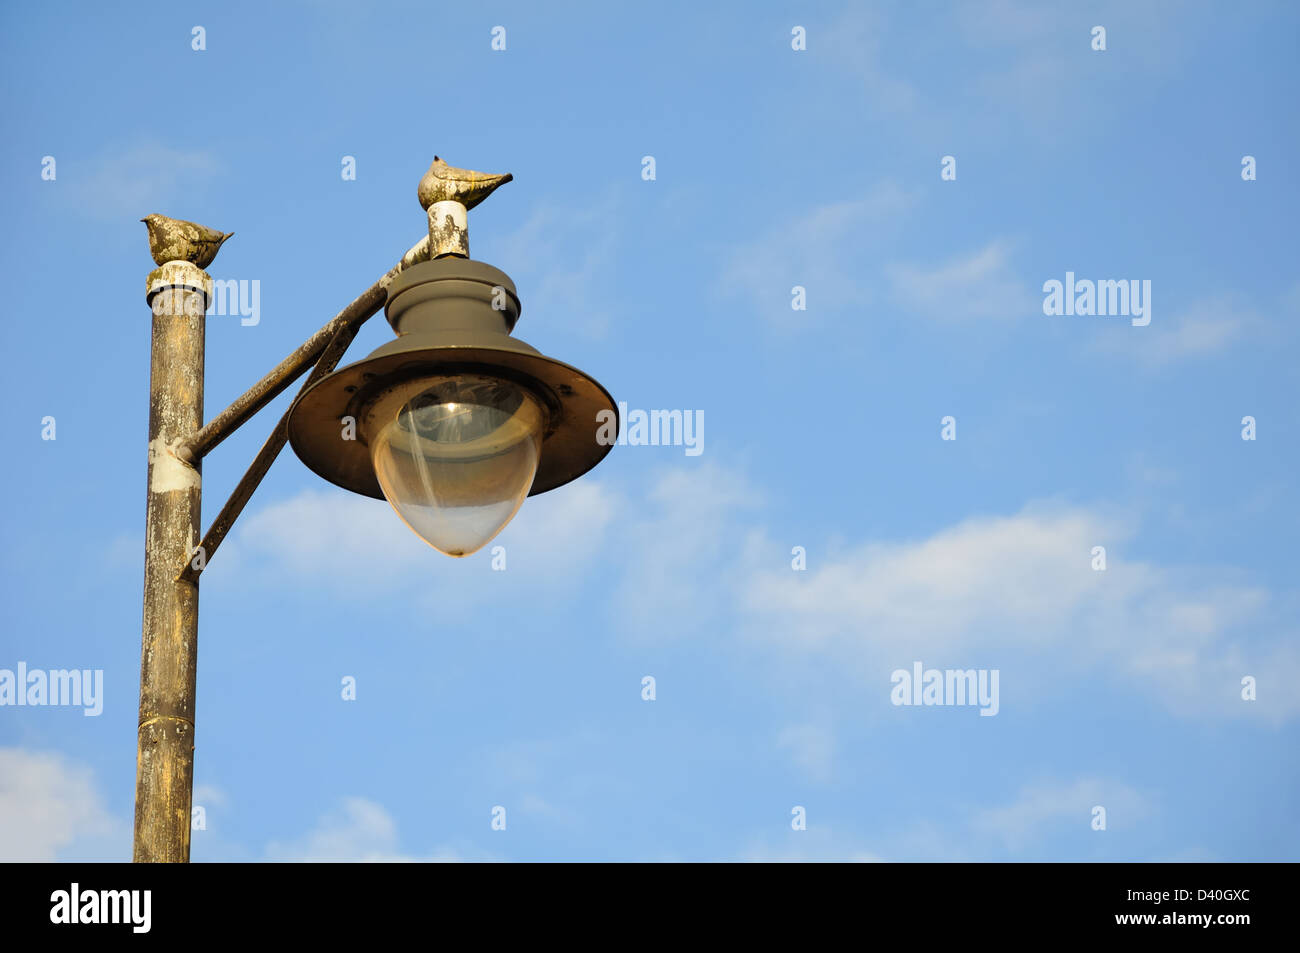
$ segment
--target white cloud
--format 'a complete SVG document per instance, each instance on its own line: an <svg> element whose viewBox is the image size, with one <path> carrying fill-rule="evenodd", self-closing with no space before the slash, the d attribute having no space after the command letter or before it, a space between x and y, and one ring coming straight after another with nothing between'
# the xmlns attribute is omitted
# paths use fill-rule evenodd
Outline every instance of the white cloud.
<svg viewBox="0 0 1300 953"><path fill-rule="evenodd" d="M1240 700L1240 677L1264 671L1275 685L1300 676L1300 653L1280 633L1284 627L1269 615L1269 593L1222 570L1165 569L1123 557L1133 530L1117 515L1081 507L1037 503L1012 516L971 518L917 542L867 543L846 552L824 556L803 574L774 568L750 575L738 598L754 619L748 630L792 652L828 655L856 668L860 676L886 684L889 670L916 659L938 667L1017 668L1021 696L1058 693L1062 683L1094 670L1126 681L1136 692L1153 693L1181 713L1259 715L1280 719L1300 713L1300 697L1277 691L1253 704ZM1103 573L1091 569L1091 548L1106 544L1109 566ZM1004 673L1002 687L1004 712L1009 684Z"/></svg>
<svg viewBox="0 0 1300 953"><path fill-rule="evenodd" d="M774 843L770 840L755 843L743 851L738 859L745 862L762 863L813 863L824 862L847 863L872 863L885 862L884 857L835 836L832 827L811 824L803 831L787 830L780 843Z"/></svg>
<svg viewBox="0 0 1300 953"><path fill-rule="evenodd" d="M936 320L1018 319L1041 312L1041 299L1013 272L1010 241L999 238L978 249L935 264L897 261L875 268L864 263L864 253L879 248L867 260L881 259L887 242L920 198L887 180L860 198L812 206L805 214L782 218L780 224L734 249L723 266L719 290L724 294L750 296L755 311L775 327L804 328L818 316L842 307L862 307L874 302L881 288L889 288L888 303L914 315ZM791 308L793 287L805 287L807 311L797 312Z"/></svg>
<svg viewBox="0 0 1300 953"><path fill-rule="evenodd" d="M838 19L823 29L814 29L809 39L810 51L819 57L824 56L839 69L857 79L867 105L877 113L894 116L918 113L923 96L915 84L902 76L890 75L882 64L882 50L890 41L887 37L888 24L882 11L866 5L850 5Z"/></svg>
<svg viewBox="0 0 1300 953"><path fill-rule="evenodd" d="M1300 680L1300 652L1284 637L1285 625L1267 590L1228 568L1164 568L1127 555L1138 528L1132 513L1038 501L1013 514L972 517L913 541L867 541L836 551L816 547L808 572L794 572L751 514L760 497L740 471L711 461L662 468L642 494L618 494L590 479L529 501L503 537L511 568L505 573L490 572L488 558L452 561L423 546L384 505L329 491L311 491L251 516L240 539L264 561L237 567L241 579L257 574L282 586L285 572L311 577L339 592L338 579L348 579L359 600L385 585L414 589L431 601L454 589L462 607L501 596L503 584L542 599L582 583L585 565L613 574L604 602L623 637L660 642L686 638L754 639L790 656L832 660L850 675L888 688L888 672L917 660L934 667L1000 668L1003 711L1060 693L1062 684L1090 675L1115 680L1137 693L1154 695L1179 714L1260 716L1276 721L1300 714L1300 697L1274 687ZM1239 698L1244 674L1260 679L1259 701ZM1091 551L1097 544L1107 547L1108 570L1093 571ZM806 752L804 767L815 774L826 761L815 745Z"/></svg>
<svg viewBox="0 0 1300 953"><path fill-rule="evenodd" d="M619 242L617 223L625 218L613 192L584 204L578 201L539 204L525 222L500 241L493 254L511 263L511 275L518 286L523 306L519 329L524 340L529 340L527 325L530 314L542 315L549 326L587 337L602 337L611 322L610 305L620 299L611 287Z"/></svg>
<svg viewBox="0 0 1300 953"><path fill-rule="evenodd" d="M381 805L361 797L344 798L339 810L321 818L316 826L299 840L288 843L272 842L266 849L266 859L272 861L297 862L459 862L469 859L459 851L444 847L437 848L425 856L405 854L400 849L396 822ZM476 860L488 859L485 856L475 856Z"/></svg>
<svg viewBox="0 0 1300 953"><path fill-rule="evenodd" d="M519 813L525 816L542 818L549 825L562 825L572 828L578 828L584 825L584 816L581 812L565 807L559 806L533 793L525 793L520 797L518 809Z"/></svg>
<svg viewBox="0 0 1300 953"><path fill-rule="evenodd" d="M0 747L0 862L123 862L131 859L132 839L130 820L113 816L106 808L90 769L56 752ZM492 858L481 852L439 847L422 856L402 852L396 823L383 807L364 798L344 798L339 810L322 818L314 828L299 839L288 843L272 842L265 850L266 861L372 861L403 862L483 860ZM193 802L210 808L229 804L224 791L202 783L194 788Z"/></svg>
<svg viewBox="0 0 1300 953"><path fill-rule="evenodd" d="M1107 831L1129 829L1153 812L1151 800L1120 781L1086 776L1072 780L1044 780L1022 786L1009 804L971 811L968 820L949 829L923 817L902 827L890 826L879 847L868 849L851 837L837 836L832 825L815 822L816 810L811 808L806 831L787 831L779 838L766 837L756 840L740 854L739 860L758 862L887 862L887 858L918 861L961 862L990 857L992 844L1015 854L1073 829L1090 832L1094 805L1106 808ZM983 845L972 855L970 848L977 844Z"/></svg>
<svg viewBox="0 0 1300 953"><path fill-rule="evenodd" d="M123 820L112 816L106 808L90 769L56 752L0 747L0 862L51 862L57 860L126 861L131 853L130 829Z"/></svg>
<svg viewBox="0 0 1300 953"><path fill-rule="evenodd" d="M865 99L867 108L890 109L928 138L982 146L994 141L1004 147L1010 139L1032 138L1055 148L1070 140L1067 131L1089 127L1114 108L1116 89L1135 90L1134 78L1178 72L1195 43L1180 8L1168 3L1092 2L1083 17L1074 6L1036 3L1032 0L991 0L982 3L954 5L951 20L955 29L935 32L922 20L879 15L866 18L852 13L843 27L850 42L827 44L845 71L863 73L868 82ZM877 66L877 50L890 48L916 51L910 59L901 59L893 77ZM946 71L924 69L940 59L966 62L961 81L954 85ZM1093 52L1091 28L1098 23L1108 29L1108 52ZM1142 50L1141 57L1124 57L1124 50Z"/></svg>
<svg viewBox="0 0 1300 953"><path fill-rule="evenodd" d="M1034 313L1041 306L1026 284L1013 274L1009 261L1009 244L1003 240L994 240L978 251L957 257L937 266L902 263L891 264L886 270L895 300L904 308L919 315L940 320L1017 319Z"/></svg>
<svg viewBox="0 0 1300 953"><path fill-rule="evenodd" d="M1011 805L978 811L971 824L975 831L996 836L1010 849L1018 850L1052 833L1058 834L1073 828L1091 830L1094 806L1105 807L1107 830L1128 827L1150 810L1148 803L1139 793L1123 783L1095 778L1081 778L1071 782L1043 782L1025 786Z"/></svg>
<svg viewBox="0 0 1300 953"><path fill-rule="evenodd" d="M719 290L724 294L751 296L756 312L775 325L798 328L807 326L807 318L834 306L848 306L861 300L870 290L859 261L849 258L849 250L856 252L880 240L883 228L892 229L916 199L894 182L881 182L861 197L811 206L792 205L793 212L808 208L803 214L781 214L779 223L751 241L735 247L724 264ZM796 284L808 290L808 312L794 312L791 307L792 289Z"/></svg>
<svg viewBox="0 0 1300 953"><path fill-rule="evenodd" d="M573 826L583 824L582 818L567 805L585 798L595 783L605 785L608 781L601 771L613 739L600 727L584 726L565 735L518 740L492 745L481 752L483 775L499 794L501 804L510 812L542 816Z"/></svg>
<svg viewBox="0 0 1300 953"><path fill-rule="evenodd" d="M1107 523L1082 509L1052 512L1025 511L1014 517L970 518L927 539L910 543L868 543L844 555L822 557L806 574L772 570L753 578L744 596L746 607L755 612L780 612L798 616L795 630L803 641L813 645L849 633L879 645L925 645L932 650L957 648L970 628L1004 633L1001 640L1049 640L1063 617L1090 600L1121 573L1115 565L1107 575L1090 571L1088 551L1100 540L1114 541L1127 536L1116 523Z"/></svg>
<svg viewBox="0 0 1300 953"><path fill-rule="evenodd" d="M1189 308L1165 318L1156 313L1148 327L1133 330L1127 323L1097 326L1093 344L1094 351L1123 355L1150 367L1161 367L1178 361L1216 355L1226 350L1250 328L1262 329L1262 323L1257 315L1225 296L1194 303Z"/></svg>
<svg viewBox="0 0 1300 953"><path fill-rule="evenodd" d="M209 810L214 807L223 808L228 806L229 800L226 794L222 789L210 784L195 784L192 791L192 805L202 806Z"/></svg>
<svg viewBox="0 0 1300 953"><path fill-rule="evenodd" d="M341 490L324 488L307 490L242 516L234 540L223 547L205 576L205 582L232 573L266 577L271 585L284 585L283 574L335 588L345 578L358 590L397 586L415 564L435 554L404 525L386 501L377 501ZM339 586L339 596L347 596L353 589ZM260 571L270 567L274 576Z"/></svg>
<svg viewBox="0 0 1300 953"><path fill-rule="evenodd" d="M834 732L828 714L818 720L786 726L777 734L776 748L786 751L797 766L801 768L811 780L821 783L828 783L833 775L833 764L835 752L835 739Z"/></svg>
<svg viewBox="0 0 1300 953"><path fill-rule="evenodd" d="M684 465L658 469L640 496L625 496L589 476L526 501L516 517L489 546L468 558L455 560L434 551L409 530L386 503L331 488L310 489L246 514L203 577L209 587L328 589L333 598L365 602L384 592L402 591L437 604L443 614L501 598L504 592L526 592L529 598L560 598L583 585L590 572L613 564L622 571L610 605L646 609L619 617L627 631L656 630L657 614L679 612L698 618L705 606L724 607L706 597L714 582L701 572L701 564L740 567L727 553L734 551L733 514L758 502L758 495L740 474L707 461ZM491 547L499 543L506 548L507 570L491 570Z"/></svg>
<svg viewBox="0 0 1300 953"><path fill-rule="evenodd" d="M588 477L526 501L511 523L482 551L457 561L430 548L400 520L389 504L332 488L309 489L243 516L234 541L223 546L204 579L210 583L283 587L290 579L299 587L327 588L339 598L365 601L384 591L413 590L429 601L454 590L463 602L499 597L504 585L552 591L581 583L581 568L595 558L618 506L614 495L601 483ZM498 544L506 548L506 571L491 570L492 548Z"/></svg>
<svg viewBox="0 0 1300 953"><path fill-rule="evenodd" d="M110 221L133 220L154 212L184 216L183 212L171 206L184 198L190 202L221 170L221 165L214 155L205 151L180 149L157 142L143 142L118 151L100 155L83 165L70 158L59 162L57 182L67 190L61 193L81 212L92 217ZM144 226L139 224L141 242L144 242ZM221 222L203 222L215 228L221 226Z"/></svg>
<svg viewBox="0 0 1300 953"><path fill-rule="evenodd" d="M738 517L759 503L761 496L739 471L711 462L659 470L643 499L625 499L621 512L618 560L622 578L610 604L619 608L619 627L627 635L659 641L685 638L715 625L730 625L732 612L731 595L738 584L747 543Z"/></svg>

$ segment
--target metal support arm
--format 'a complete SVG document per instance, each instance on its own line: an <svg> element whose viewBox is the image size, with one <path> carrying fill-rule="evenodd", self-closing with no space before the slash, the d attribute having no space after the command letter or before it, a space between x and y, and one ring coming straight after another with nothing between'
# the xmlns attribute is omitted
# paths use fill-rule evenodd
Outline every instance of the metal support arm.
<svg viewBox="0 0 1300 953"><path fill-rule="evenodd" d="M430 253L430 239L427 235L409 249L398 263L303 344L207 424L179 443L175 450L178 457L192 464L198 461L278 395L311 366L341 330L351 328L353 333L384 305L388 286L402 272L416 263L428 260Z"/></svg>
<svg viewBox="0 0 1300 953"><path fill-rule="evenodd" d="M259 410L296 380L315 361L315 366L299 392L334 370L362 325L384 306L389 285L402 271L429 257L430 241L427 236L408 251L397 264L263 378L205 426L177 445L176 454L185 460L198 460L246 422ZM287 441L288 410L286 410L197 547L178 568L178 582L196 582Z"/></svg>

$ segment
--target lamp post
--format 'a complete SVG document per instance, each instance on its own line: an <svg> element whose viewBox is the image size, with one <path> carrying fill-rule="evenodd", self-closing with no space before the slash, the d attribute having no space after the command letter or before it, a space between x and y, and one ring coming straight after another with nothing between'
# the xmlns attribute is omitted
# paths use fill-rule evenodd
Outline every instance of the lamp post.
<svg viewBox="0 0 1300 953"><path fill-rule="evenodd" d="M598 414L618 407L596 380L511 336L522 307L514 284L503 271L469 258L467 212L512 177L455 169L436 158L417 189L428 220L428 233L394 267L209 423L203 426L204 318L213 284L205 271L228 236L187 222L149 216L150 242L157 268L147 278L147 300L153 313L145 552L145 574L134 847L134 861L188 862L193 768L199 577L287 440L308 467L340 487L388 500L405 523L437 550L459 558L478 550L500 532L528 497L561 486L593 468L611 448L597 438ZM310 368L305 382L206 533L200 537L201 459ZM397 337L357 363L334 370L361 325L383 307Z"/></svg>

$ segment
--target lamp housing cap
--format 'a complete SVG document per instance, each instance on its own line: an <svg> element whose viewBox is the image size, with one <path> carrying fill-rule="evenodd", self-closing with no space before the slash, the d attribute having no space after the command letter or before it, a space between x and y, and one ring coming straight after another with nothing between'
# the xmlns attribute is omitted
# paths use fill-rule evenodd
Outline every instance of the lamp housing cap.
<svg viewBox="0 0 1300 953"><path fill-rule="evenodd" d="M537 472L529 496L566 484L596 466L614 444L597 439L600 433L618 433L618 408L612 397L599 383L576 368L545 355L511 335L522 309L514 283L503 271L482 262L451 257L417 263L398 276L389 287L385 315L398 336L362 360L336 370L306 389L291 406L288 424L289 442L300 459L321 477L344 488L379 500L384 498L371 461L370 440L384 422L375 418L375 407L398 388L420 393L420 380L459 374L474 374L510 380L528 389L546 407L547 421ZM351 417L355 439L346 439Z"/></svg>

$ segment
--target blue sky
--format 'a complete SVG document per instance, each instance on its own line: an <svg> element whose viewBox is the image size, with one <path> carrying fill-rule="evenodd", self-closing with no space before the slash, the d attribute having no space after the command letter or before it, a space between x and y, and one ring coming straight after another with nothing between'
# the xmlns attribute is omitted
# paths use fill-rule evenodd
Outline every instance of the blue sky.
<svg viewBox="0 0 1300 953"><path fill-rule="evenodd" d="M210 274L260 284L260 321L208 317L206 394L210 418L391 266L424 230L415 185L435 153L461 165L516 177L471 215L473 255L510 273L524 302L518 337L592 374L630 408L703 411L705 448L620 446L587 478L529 501L501 535L508 568L493 572L489 551L455 562L421 544L387 507L324 484L286 450L202 579L197 733L194 861L311 859L622 860L1295 860L1300 853L1297 606L1297 247L1297 11L1289 4L943 4L495 5L485 8L323 2L208 6L49 4L3 10L4 135L6 393L0 668L104 670L103 714L58 707L0 707L0 859L128 859L133 808L149 357L145 215L156 211L234 232ZM891 704L892 674L913 666L999 672L999 709ZM1151 281L1150 320L1043 313L1044 282L1078 278ZM204 461L206 526L290 399L288 393ZM376 318L348 352L356 360L392 335Z"/></svg>

